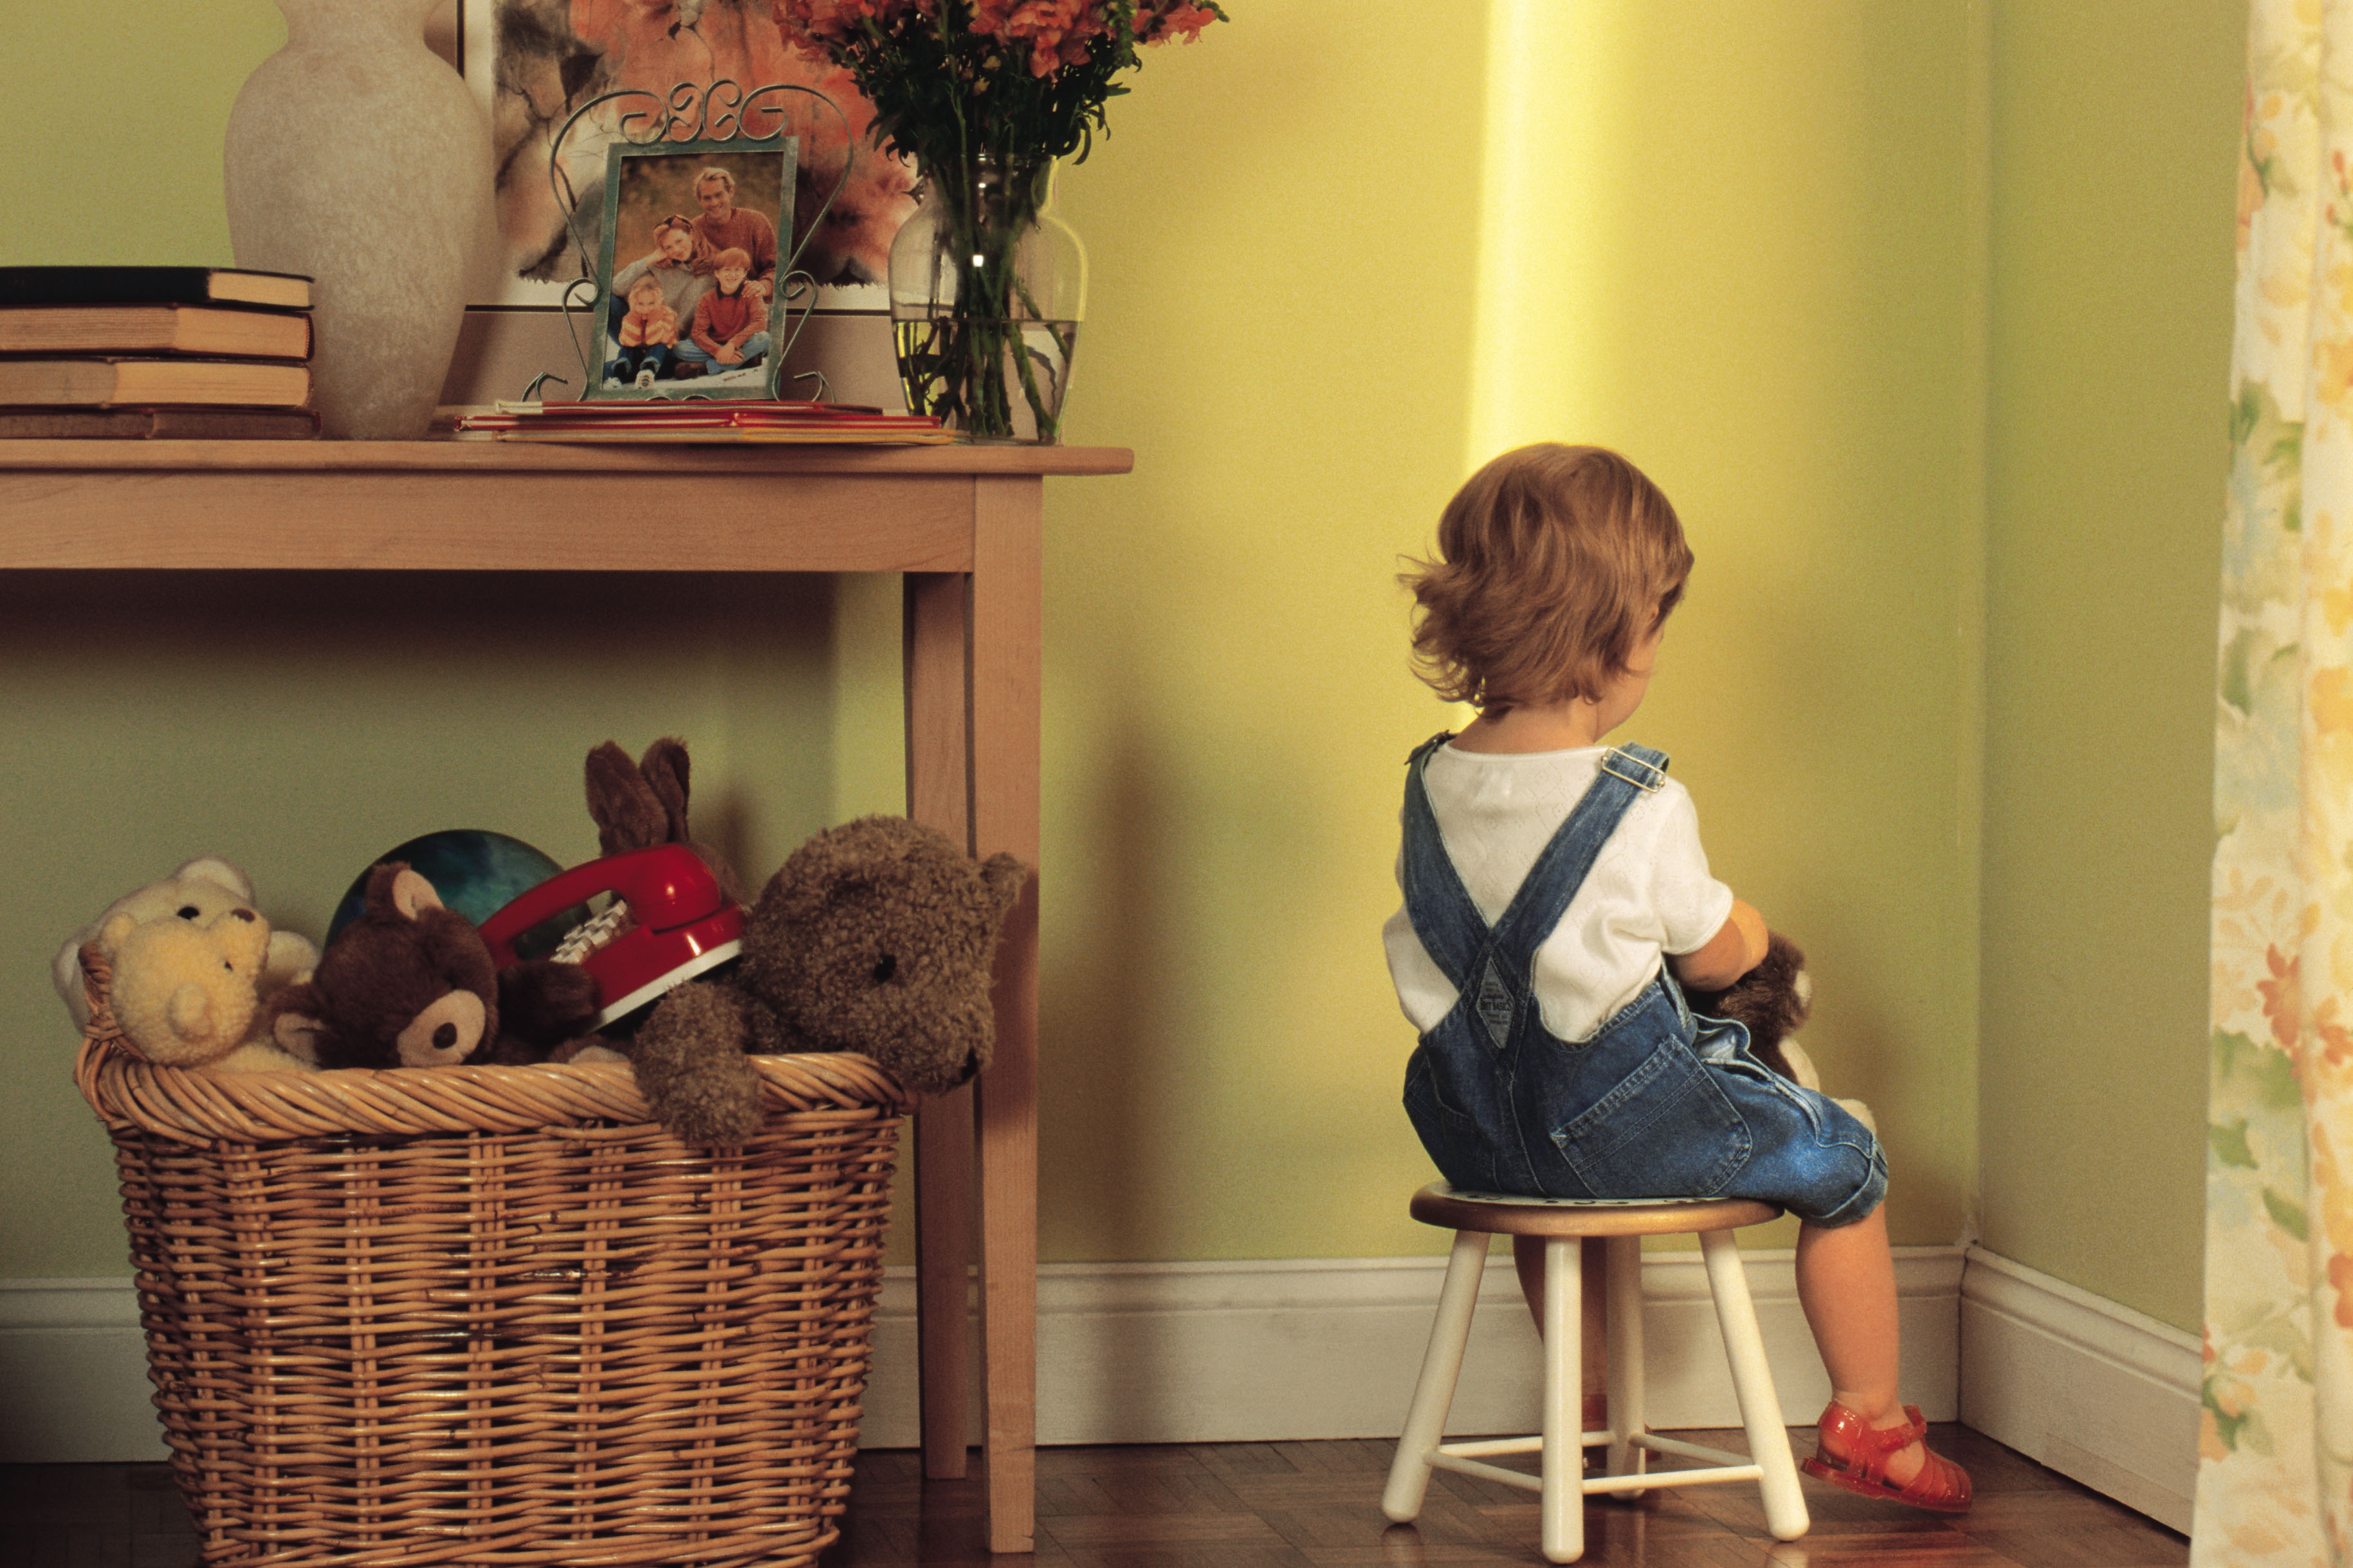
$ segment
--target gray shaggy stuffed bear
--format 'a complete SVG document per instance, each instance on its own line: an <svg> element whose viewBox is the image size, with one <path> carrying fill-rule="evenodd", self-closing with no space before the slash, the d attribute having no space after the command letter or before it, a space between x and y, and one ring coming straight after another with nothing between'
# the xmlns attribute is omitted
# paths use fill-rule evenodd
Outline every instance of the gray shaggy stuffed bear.
<svg viewBox="0 0 2353 1568"><path fill-rule="evenodd" d="M740 965L732 975L681 985L662 999L626 1048L641 1091L666 1129L697 1147L734 1144L752 1137L763 1121L758 1080L745 1055L852 1050L866 1054L916 1093L937 1093L955 1088L987 1065L994 1041L990 988L997 931L1027 882L1028 871L1009 854L977 862L942 833L903 818L871 816L818 834L796 851L768 882L747 915Z"/></svg>

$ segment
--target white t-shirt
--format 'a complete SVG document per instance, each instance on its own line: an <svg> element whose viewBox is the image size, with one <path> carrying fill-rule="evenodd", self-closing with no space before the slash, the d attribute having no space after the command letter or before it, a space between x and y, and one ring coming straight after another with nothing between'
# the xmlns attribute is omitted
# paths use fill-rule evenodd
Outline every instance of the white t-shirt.
<svg viewBox="0 0 2353 1568"><path fill-rule="evenodd" d="M1657 791L1637 795L1563 915L1535 956L1534 986L1545 1027L1561 1040L1583 1040L1635 997L1657 973L1662 954L1684 954L1704 947L1729 918L1735 895L1709 874L1689 794L1669 778ZM1430 756L1423 780L1447 852L1482 918L1492 923L1504 911L1546 846L1592 783L1609 747L1533 753L1460 752L1449 743ZM1402 905L1383 928L1388 963L1402 1008L1419 1032L1434 1027L1454 1005L1458 993L1421 944Z"/></svg>

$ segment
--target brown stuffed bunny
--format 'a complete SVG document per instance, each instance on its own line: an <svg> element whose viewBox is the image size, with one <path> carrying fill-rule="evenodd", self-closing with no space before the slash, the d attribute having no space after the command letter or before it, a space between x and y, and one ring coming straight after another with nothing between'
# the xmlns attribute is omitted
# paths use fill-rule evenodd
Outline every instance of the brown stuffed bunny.
<svg viewBox="0 0 2353 1568"><path fill-rule="evenodd" d="M730 903L745 903L741 882L724 858L712 847L693 839L689 824L690 762L683 742L666 736L650 744L640 762L634 764L618 743L607 741L588 752L585 770L587 808L599 831L600 855L608 857L664 844L683 844L709 866Z"/></svg>
<svg viewBox="0 0 2353 1568"><path fill-rule="evenodd" d="M487 946L470 921L445 908L430 881L400 861L374 867L366 884L364 912L331 942L311 979L273 994L268 1007L270 1036L285 1049L324 1068L447 1066L470 1062L524 1063L544 1059L553 1048L591 1029L597 1006L595 981L578 965L541 959L496 971Z"/></svg>
<svg viewBox="0 0 2353 1568"><path fill-rule="evenodd" d="M739 970L722 980L692 982L668 994L626 1047L640 1088L661 1122L684 1142L702 1146L743 1142L762 1124L758 1080L744 1055L845 1050L863 1052L918 1093L953 1089L987 1064L994 1040L990 987L997 931L1029 878L1019 861L1002 853L979 863L940 832L902 818L871 816L820 833L797 849L767 884L748 915Z"/></svg>

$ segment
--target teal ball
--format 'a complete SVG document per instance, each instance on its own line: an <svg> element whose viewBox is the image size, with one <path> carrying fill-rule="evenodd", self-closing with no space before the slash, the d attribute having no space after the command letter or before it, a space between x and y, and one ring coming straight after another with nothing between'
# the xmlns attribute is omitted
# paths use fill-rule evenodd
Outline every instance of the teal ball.
<svg viewBox="0 0 2353 1568"><path fill-rule="evenodd" d="M514 837L488 830L459 829L430 833L407 841L375 858L351 885L333 915L328 932L329 942L363 912L367 879L374 867L388 861L404 861L430 882L445 906L479 926L520 894L558 874L564 868L545 853ZM584 908L562 915L556 937L588 913Z"/></svg>

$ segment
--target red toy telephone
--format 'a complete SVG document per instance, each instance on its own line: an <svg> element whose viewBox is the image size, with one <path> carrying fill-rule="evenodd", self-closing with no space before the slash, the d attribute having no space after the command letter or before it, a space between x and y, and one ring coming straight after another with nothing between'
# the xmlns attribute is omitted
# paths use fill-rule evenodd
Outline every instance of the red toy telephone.
<svg viewBox="0 0 2353 1568"><path fill-rule="evenodd" d="M600 1029L650 1005L669 990L734 958L740 952L744 911L726 898L706 864L681 845L661 845L588 862L536 885L498 910L480 929L498 967L518 963L515 942L534 926L565 910L607 893L614 897L608 908L569 933L549 957L581 963L597 980L601 1007L596 1024Z"/></svg>

